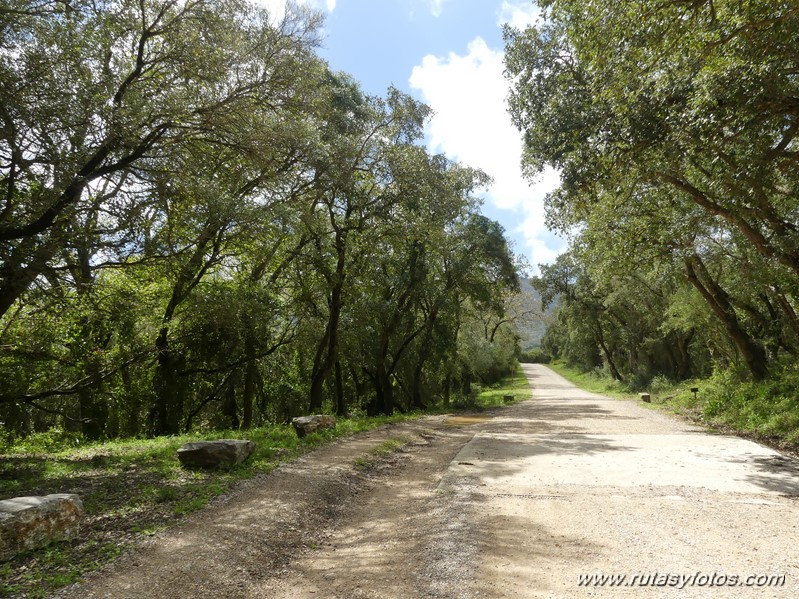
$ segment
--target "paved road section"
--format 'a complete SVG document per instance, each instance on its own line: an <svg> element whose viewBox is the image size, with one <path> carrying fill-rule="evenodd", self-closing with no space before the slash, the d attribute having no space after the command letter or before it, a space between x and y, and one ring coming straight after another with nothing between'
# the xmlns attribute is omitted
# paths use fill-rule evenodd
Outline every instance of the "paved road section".
<svg viewBox="0 0 799 599"><path fill-rule="evenodd" d="M534 401L523 403L487 422L459 452L439 487L474 496L474 518L483 538L474 592L479 597L664 597L799 597L799 467L795 461L755 443L735 437L712 434L629 401L614 400L580 390L544 366L528 365L526 371L534 388ZM785 577L784 585L756 587L770 577Z"/></svg>

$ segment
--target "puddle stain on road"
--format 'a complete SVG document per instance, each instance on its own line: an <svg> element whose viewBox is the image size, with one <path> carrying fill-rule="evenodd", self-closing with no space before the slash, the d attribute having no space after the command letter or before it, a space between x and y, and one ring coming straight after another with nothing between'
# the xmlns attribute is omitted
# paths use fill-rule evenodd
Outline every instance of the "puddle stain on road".
<svg viewBox="0 0 799 599"><path fill-rule="evenodd" d="M443 423L447 426L454 427L470 426L471 425L478 424L490 421L493 418L489 416L451 416Z"/></svg>

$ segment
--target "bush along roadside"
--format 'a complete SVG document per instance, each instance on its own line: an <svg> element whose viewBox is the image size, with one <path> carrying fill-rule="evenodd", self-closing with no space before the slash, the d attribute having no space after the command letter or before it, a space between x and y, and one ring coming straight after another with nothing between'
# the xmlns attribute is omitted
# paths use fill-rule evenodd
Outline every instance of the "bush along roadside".
<svg viewBox="0 0 799 599"><path fill-rule="evenodd" d="M718 372L708 379L691 381L680 389L674 397L667 400L667 404L679 413L685 414L725 432L736 433L768 444L777 448L795 453L799 452L799 399L796 394L799 387L799 372L792 370L779 373L762 382L742 382L733 372L727 371ZM691 388L697 389L696 393L691 392Z"/></svg>
<svg viewBox="0 0 799 599"><path fill-rule="evenodd" d="M267 473L276 467L330 441L381 426L431 414L455 411L492 409L510 403L504 398L513 394L513 403L529 398L532 394L520 367L515 374L492 386L480 387L466 400L453 403L447 410L438 405L426 413L339 419L335 429L309 434L299 440L290 425L274 425L243 431L221 431L147 439L123 440L85 445L80 438L63 431L53 430L4 447L0 456L0 500L18 496L75 493L81 497L85 510L80 537L19 555L0 566L0 597L43 598L108 564L127 550L179 523L184 517L205 507L213 500L230 493L239 481ZM248 438L256 443L256 450L244 464L234 468L215 470L184 469L176 458L177 449L186 442L223 438L235 439ZM399 450L405 445L405 439L392 439L354 465L363 469L386 453Z"/></svg>
<svg viewBox="0 0 799 599"><path fill-rule="evenodd" d="M667 410L719 431L756 440L781 450L799 454L799 368L789 365L762 382L746 381L741 374L731 369L718 371L708 378L675 382L656 376L643 390L649 393L654 407ZM636 394L622 384L599 372L584 373L560 363L549 365L554 370L575 384L587 390L619 398L637 398Z"/></svg>

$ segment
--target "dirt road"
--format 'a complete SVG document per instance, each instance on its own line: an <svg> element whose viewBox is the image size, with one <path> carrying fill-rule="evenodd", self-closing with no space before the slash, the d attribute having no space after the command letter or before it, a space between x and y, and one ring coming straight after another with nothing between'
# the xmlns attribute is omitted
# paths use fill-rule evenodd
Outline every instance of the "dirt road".
<svg viewBox="0 0 799 599"><path fill-rule="evenodd" d="M580 391L543 366L527 366L535 399L479 418L434 417L373 432L326 447L243 487L236 495L204 512L65 595L72 597L252 597L277 598L332 597L407 598L426 597L799 597L799 463L771 450L739 438L711 434L630 402L613 400ZM355 466L358 458L391 437L406 439L407 447L370 469ZM598 586L580 577L596 575L617 577L614 585Z"/></svg>

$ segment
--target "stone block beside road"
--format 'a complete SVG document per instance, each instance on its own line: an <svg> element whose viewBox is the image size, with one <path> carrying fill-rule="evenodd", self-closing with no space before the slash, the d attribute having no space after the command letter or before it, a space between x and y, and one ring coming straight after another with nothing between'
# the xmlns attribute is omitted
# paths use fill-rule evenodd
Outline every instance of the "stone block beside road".
<svg viewBox="0 0 799 599"><path fill-rule="evenodd" d="M55 541L71 539L78 535L80 521L83 514L83 505L78 496L73 494L52 494L45 496L25 496L0 501L0 560L7 560L20 552L36 549Z"/></svg>
<svg viewBox="0 0 799 599"><path fill-rule="evenodd" d="M298 437L302 438L307 434L325 429L335 428L336 424L336 420L334 416L330 415L311 415L309 416L299 417L292 419L292 424Z"/></svg>
<svg viewBox="0 0 799 599"><path fill-rule="evenodd" d="M233 466L244 462L253 452L256 446L254 442L247 440L240 440L224 439L220 440L193 442L187 443L180 447L177 452L178 459L185 466L192 467L215 468L226 466Z"/></svg>

